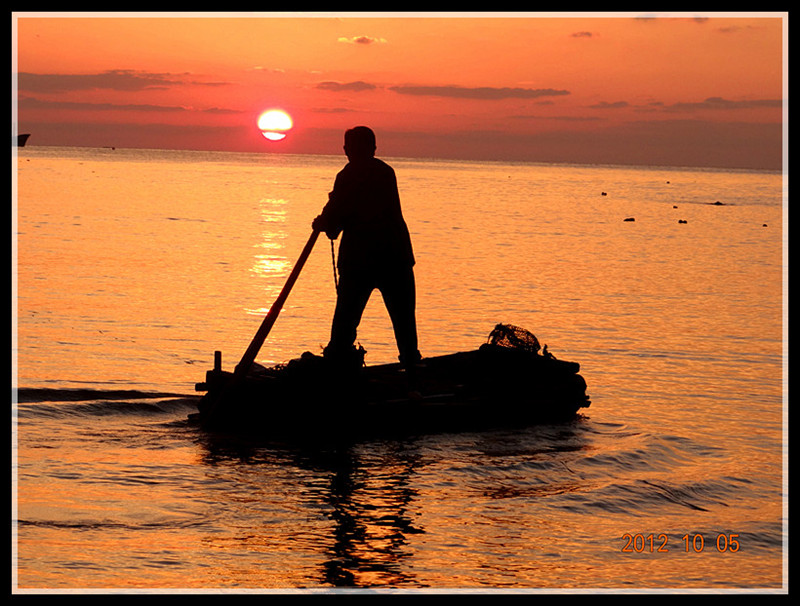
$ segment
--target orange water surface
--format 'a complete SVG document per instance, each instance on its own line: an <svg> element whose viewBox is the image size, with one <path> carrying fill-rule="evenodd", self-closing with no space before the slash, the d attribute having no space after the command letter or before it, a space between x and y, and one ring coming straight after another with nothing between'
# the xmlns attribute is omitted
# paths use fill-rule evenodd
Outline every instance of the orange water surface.
<svg viewBox="0 0 800 606"><path fill-rule="evenodd" d="M18 150L15 219L14 449L14 580L20 593L47 590L322 590L339 587L411 590L662 590L689 589L782 591L785 587L785 441L783 181L777 173L666 168L489 163L387 159L397 172L403 208L415 244L420 347L424 357L476 348L498 321L526 327L559 358L579 362L593 403L575 422L514 430L410 437L405 440L305 445L262 444L206 434L185 422L196 396L193 389L221 349L226 370L237 362L290 272L344 160L340 157L29 147ZM284 362L308 350L318 354L327 341L335 295L330 242L321 237L258 358L263 365ZM370 364L394 361L397 355L387 313L375 292L358 333Z"/></svg>

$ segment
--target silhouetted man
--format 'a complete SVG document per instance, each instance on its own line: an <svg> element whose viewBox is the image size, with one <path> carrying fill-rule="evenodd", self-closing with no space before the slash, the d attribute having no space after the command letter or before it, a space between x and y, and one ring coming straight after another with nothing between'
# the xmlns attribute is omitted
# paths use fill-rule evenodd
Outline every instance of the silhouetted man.
<svg viewBox="0 0 800 606"><path fill-rule="evenodd" d="M420 360L415 315L415 281L413 269L415 262L409 231L402 214L395 172L389 165L375 157L376 141L372 130L363 125L346 131L344 138L344 150L349 162L337 175L328 202L312 224L312 228L325 232L332 241L342 234L338 258L339 280L337 301L332 324L330 341L324 352L325 358L346 359L352 356L359 323L372 291L377 288L381 293L392 322L401 362L408 368Z"/></svg>

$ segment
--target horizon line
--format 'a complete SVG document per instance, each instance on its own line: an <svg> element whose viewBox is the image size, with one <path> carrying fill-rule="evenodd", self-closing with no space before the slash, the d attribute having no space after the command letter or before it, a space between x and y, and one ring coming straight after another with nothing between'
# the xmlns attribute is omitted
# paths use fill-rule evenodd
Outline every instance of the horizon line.
<svg viewBox="0 0 800 606"><path fill-rule="evenodd" d="M760 167L678 164L651 164L616 162L597 162L554 160L503 159L450 157L444 156L419 156L397 155L376 153L376 157L398 160L475 163L543 165L595 167L617 167L651 169L665 169L751 172L785 174L784 168L768 168ZM27 144L21 149L42 148L63 148L68 149L145 151L202 153L280 156L314 156L346 159L343 153L327 153L295 151L291 152L270 150L254 151L196 148L162 147L130 147L123 145L106 145L100 146L53 144L40 145L36 144ZM20 150L18 146L12 145L13 150Z"/></svg>

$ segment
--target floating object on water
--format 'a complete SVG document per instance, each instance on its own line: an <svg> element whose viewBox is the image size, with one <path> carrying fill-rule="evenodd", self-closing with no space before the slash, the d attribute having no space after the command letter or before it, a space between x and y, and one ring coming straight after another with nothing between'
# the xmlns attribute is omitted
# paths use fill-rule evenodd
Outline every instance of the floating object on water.
<svg viewBox="0 0 800 606"><path fill-rule="evenodd" d="M635 220L635 218L633 217L629 217L624 219L624 222L634 222Z"/></svg>
<svg viewBox="0 0 800 606"><path fill-rule="evenodd" d="M678 221L679 224L687 224L688 222L686 220L680 219Z"/></svg>
<svg viewBox="0 0 800 606"><path fill-rule="evenodd" d="M603 191L602 193L601 191L601 196L607 196L607 192Z"/></svg>
<svg viewBox="0 0 800 606"><path fill-rule="evenodd" d="M579 410L590 405L579 364L556 359L546 348L542 351L534 334L518 327L498 323L486 342L476 350L426 358L418 365L408 369L399 363L365 366L363 348L353 350L353 356L347 361L329 359L306 352L298 359L269 368L254 363L245 378L232 390L229 385L234 374L221 369L221 353L215 352L215 368L206 373L206 381L195 386L198 391L207 391L198 404L199 412L189 417L208 429L232 429L250 431L266 436L350 435L445 432L464 430L472 431L574 419ZM225 401L211 406L216 393L226 392Z"/></svg>
<svg viewBox="0 0 800 606"><path fill-rule="evenodd" d="M711 205L720 206L724 206L725 204L723 202L719 201L715 201L714 203L710 203Z"/></svg>

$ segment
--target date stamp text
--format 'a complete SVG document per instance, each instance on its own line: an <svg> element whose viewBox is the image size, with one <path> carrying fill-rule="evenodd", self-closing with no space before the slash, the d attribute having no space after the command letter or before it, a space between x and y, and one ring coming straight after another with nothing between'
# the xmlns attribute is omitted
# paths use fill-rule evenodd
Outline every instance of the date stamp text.
<svg viewBox="0 0 800 606"><path fill-rule="evenodd" d="M666 553L672 551L678 551L686 553L702 553L706 550L712 550L719 553L737 553L741 547L738 534L728 533L720 533L714 536L705 537L703 534L697 533L692 534L688 533L680 537L669 535L665 533L624 533L622 537L623 545L621 549L622 553Z"/></svg>

